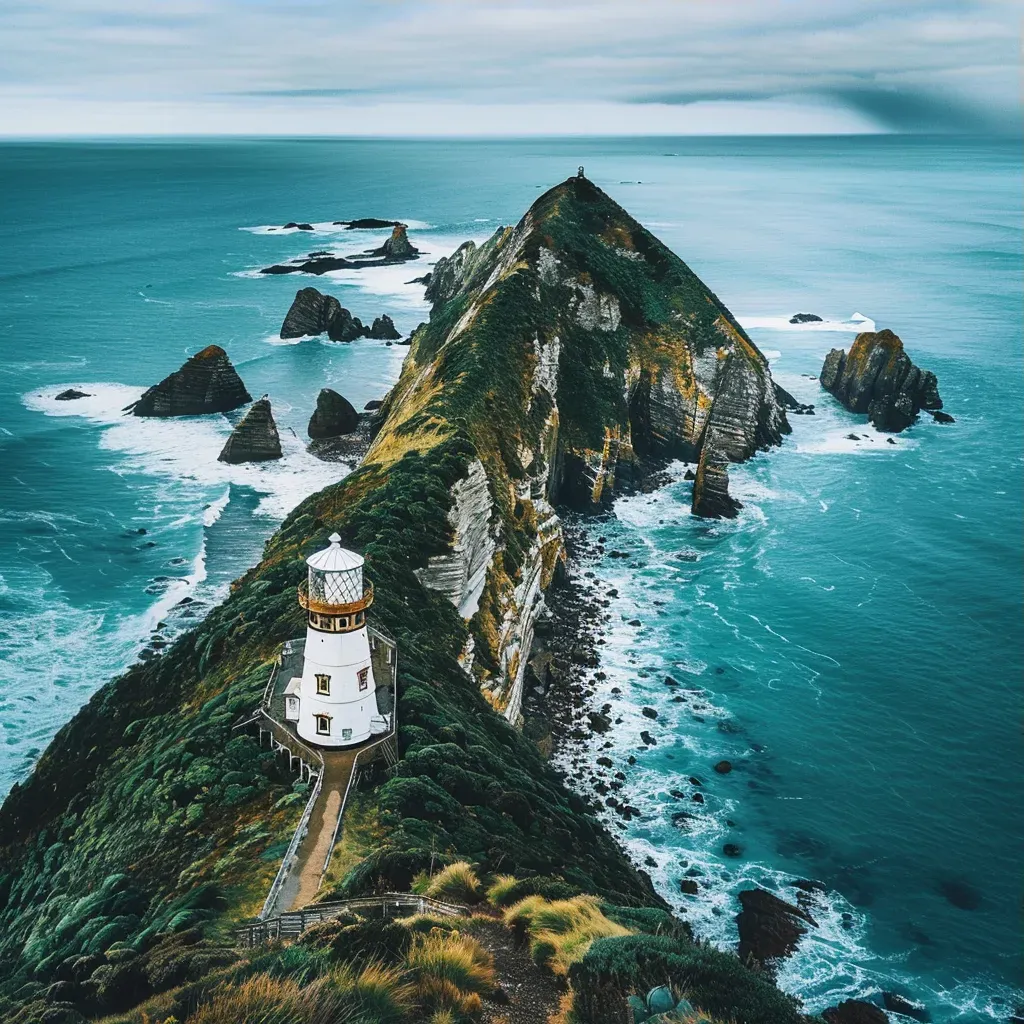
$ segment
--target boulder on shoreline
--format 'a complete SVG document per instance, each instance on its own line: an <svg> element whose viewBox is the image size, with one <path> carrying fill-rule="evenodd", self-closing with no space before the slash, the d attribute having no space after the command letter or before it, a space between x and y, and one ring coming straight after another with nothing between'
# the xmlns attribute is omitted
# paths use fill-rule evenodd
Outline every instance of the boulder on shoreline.
<svg viewBox="0 0 1024 1024"><path fill-rule="evenodd" d="M851 412L867 414L871 423L880 431L897 433L912 424L921 410L940 410L942 406L935 375L916 366L905 353L901 339L890 330L858 334L848 353L841 349L832 349L826 357L820 376L821 386L838 399Z"/></svg>
<svg viewBox="0 0 1024 1024"><path fill-rule="evenodd" d="M253 401L223 348L211 344L189 358L181 368L150 388L134 403L124 409L136 416L166 417L204 414L229 411Z"/></svg>
<svg viewBox="0 0 1024 1024"><path fill-rule="evenodd" d="M765 889L756 888L739 892L741 911L736 917L739 934L739 957L745 962L751 959L770 969L771 962L789 956L794 950L801 936L807 932L806 924L817 928L817 923L805 910L786 902Z"/></svg>
<svg viewBox="0 0 1024 1024"><path fill-rule="evenodd" d="M218 461L233 464L274 460L283 457L279 434L272 413L269 397L265 395L254 403L232 432L218 457Z"/></svg>
<svg viewBox="0 0 1024 1024"><path fill-rule="evenodd" d="M340 393L328 388L323 388L318 395L316 408L308 424L307 432L310 438L316 440L349 434L357 428L359 421L359 415L351 404Z"/></svg>

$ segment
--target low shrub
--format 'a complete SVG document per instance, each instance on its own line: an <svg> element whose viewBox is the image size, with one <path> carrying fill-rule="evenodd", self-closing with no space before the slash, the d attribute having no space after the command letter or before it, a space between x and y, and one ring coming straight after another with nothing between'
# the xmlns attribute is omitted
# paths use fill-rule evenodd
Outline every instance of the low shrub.
<svg viewBox="0 0 1024 1024"><path fill-rule="evenodd" d="M498 878L506 880L499 885L497 881L488 891L488 898L496 907L505 908L513 905L528 896L537 895L549 900L568 899L581 894L581 889L561 879L544 876L538 876L517 880L508 874Z"/></svg>

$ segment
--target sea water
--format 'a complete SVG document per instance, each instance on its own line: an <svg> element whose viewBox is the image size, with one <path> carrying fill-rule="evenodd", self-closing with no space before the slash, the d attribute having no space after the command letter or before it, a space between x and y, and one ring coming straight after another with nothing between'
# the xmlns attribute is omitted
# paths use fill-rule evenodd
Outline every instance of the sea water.
<svg viewBox="0 0 1024 1024"><path fill-rule="evenodd" d="M1018 696L1022 665L1021 163L1018 145L989 139L803 138L453 142L241 141L12 144L1 145L0 396L0 793L26 775L51 736L105 680L130 664L152 638L170 639L218 601L294 503L348 471L305 452L305 427L320 387L332 386L360 407L395 381L406 348L375 342L280 341L279 325L297 288L311 284L332 293L365 322L386 311L406 333L428 312L414 278L466 238L483 239L578 166L682 256L748 327L782 384L817 414L797 417L783 445L731 470L733 492L745 505L734 522L693 520L682 465L662 492L617 501L614 518L594 526L624 558L596 561L594 588L618 591L602 656L603 693L623 721L610 736L618 759L634 753L624 792L643 814L622 836L638 860L651 856L655 883L704 936L725 946L735 943L735 892L756 882L792 899L791 879L819 879L828 889L811 910L817 922L778 977L812 1009L891 988L926 1003L935 1021L1003 1020L1017 1002L1022 815ZM915 361L936 373L953 426L924 420L889 442L822 392L815 379L824 355L873 323L897 331ZM122 407L210 342L225 347L252 395L270 394L286 456L274 465L229 467L215 461L232 423L222 415L161 421L124 417ZM378 245L387 233L344 231L332 221L366 216L405 220L424 256L414 263L315 278L259 276L259 268L324 248L353 253ZM670 823L682 805L668 795L698 775L706 798L685 834ZM787 323L793 312L815 312L825 322L799 327ZM677 881L693 870L701 895L682 896ZM54 399L71 385L91 395L74 403ZM673 703L667 674L693 692ZM280 230L286 221L312 222L314 232ZM711 770L724 757L735 767L727 776ZM659 741L645 750L642 727Z"/></svg>

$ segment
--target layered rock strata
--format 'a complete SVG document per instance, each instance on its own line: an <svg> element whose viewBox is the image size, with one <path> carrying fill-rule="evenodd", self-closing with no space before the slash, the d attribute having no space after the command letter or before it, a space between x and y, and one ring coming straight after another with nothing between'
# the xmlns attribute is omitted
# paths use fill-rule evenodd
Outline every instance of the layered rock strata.
<svg viewBox="0 0 1024 1024"><path fill-rule="evenodd" d="M265 395L253 404L232 432L218 457L218 461L234 464L274 460L283 457L278 430L272 414L269 398Z"/></svg>
<svg viewBox="0 0 1024 1024"><path fill-rule="evenodd" d="M649 468L677 457L695 461L708 452L695 484L694 511L704 515L735 515L725 465L778 442L789 428L765 359L713 293L676 256L587 179L575 177L542 195L515 227L502 228L483 245L468 243L435 265L425 292L432 301L430 320L415 331L400 380L385 402L379 430L366 462L390 464L410 453L425 453L453 436L468 440L477 455L451 491L449 553L431 558L420 579L446 594L471 625L471 639L462 658L494 705L515 721L535 622L543 607L543 593L564 554L557 505L593 511L642 481Z"/></svg>
<svg viewBox="0 0 1024 1024"><path fill-rule="evenodd" d="M137 416L163 417L204 414L229 411L253 401L223 348L212 344L189 358L180 369L146 391L139 400L123 410Z"/></svg>
<svg viewBox="0 0 1024 1024"><path fill-rule="evenodd" d="M852 412L866 413L871 423L880 431L897 433L912 424L921 410L940 410L943 404L939 394L935 375L916 366L905 352L901 339L889 329L878 332L865 332L858 335L848 353L841 349L832 349L826 357L820 376L821 385Z"/></svg>

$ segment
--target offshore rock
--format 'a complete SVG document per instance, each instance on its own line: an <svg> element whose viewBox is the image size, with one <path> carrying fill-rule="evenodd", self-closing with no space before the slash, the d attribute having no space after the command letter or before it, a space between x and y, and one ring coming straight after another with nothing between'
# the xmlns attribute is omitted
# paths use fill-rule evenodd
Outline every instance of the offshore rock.
<svg viewBox="0 0 1024 1024"><path fill-rule="evenodd" d="M359 423L359 415L352 405L339 393L329 388L324 388L319 392L316 408L308 424L307 432L310 438L316 440L348 434L356 430Z"/></svg>
<svg viewBox="0 0 1024 1024"><path fill-rule="evenodd" d="M358 229L379 229L399 226L401 222L389 220L383 220L375 218L362 218L349 221L334 221L333 224L339 226L344 226L347 230Z"/></svg>
<svg viewBox="0 0 1024 1024"><path fill-rule="evenodd" d="M692 504L692 510L695 515L707 518L735 518L743 505L729 495L727 460L707 445L701 455L694 481Z"/></svg>
<svg viewBox="0 0 1024 1024"><path fill-rule="evenodd" d="M202 414L231 411L253 400L222 347L211 345L189 358L180 369L146 391L139 400L123 410L137 416L163 417Z"/></svg>
<svg viewBox="0 0 1024 1024"><path fill-rule="evenodd" d="M92 396L87 393L83 392L73 388L70 388L55 396L55 401L67 401L76 400Z"/></svg>
<svg viewBox="0 0 1024 1024"><path fill-rule="evenodd" d="M401 334L395 326L391 318L387 314L383 314L375 319L367 333L368 338L380 340L397 340L401 338Z"/></svg>
<svg viewBox="0 0 1024 1024"><path fill-rule="evenodd" d="M866 413L876 429L887 432L900 432L914 421L921 410L938 410L942 408L935 375L916 366L905 353L901 339L890 330L859 333L848 353L840 349L832 349L826 357L820 376L820 381L824 389L832 394L851 412Z"/></svg>
<svg viewBox="0 0 1024 1024"><path fill-rule="evenodd" d="M739 897L742 909L736 917L739 934L739 957L744 962L752 959L770 968L772 962L789 956L794 950L801 936L806 933L805 923L817 928L817 922L803 909L788 903L763 888L741 891Z"/></svg>
<svg viewBox="0 0 1024 1024"><path fill-rule="evenodd" d="M800 324L814 322L822 322L823 318L815 314L807 313L797 313L792 316L789 321L790 324Z"/></svg>
<svg viewBox="0 0 1024 1024"><path fill-rule="evenodd" d="M317 288L307 287L298 291L282 325L280 337L286 339L318 335L326 332L332 341L348 342L366 334L363 324L341 305L335 297L319 292Z"/></svg>
<svg viewBox="0 0 1024 1024"><path fill-rule="evenodd" d="M383 257L386 262L400 262L418 258L420 253L409 241L407 233L407 226L403 224L396 224L389 239L378 249L373 251L371 255Z"/></svg>
<svg viewBox="0 0 1024 1024"><path fill-rule="evenodd" d="M273 460L283 457L279 435L271 410L271 405L268 397L265 395L254 403L232 432L218 457L218 461L234 464Z"/></svg>

